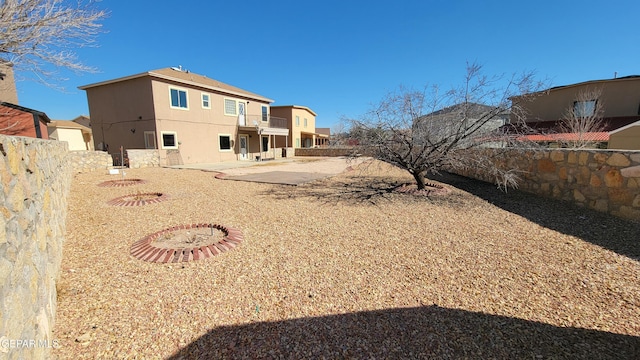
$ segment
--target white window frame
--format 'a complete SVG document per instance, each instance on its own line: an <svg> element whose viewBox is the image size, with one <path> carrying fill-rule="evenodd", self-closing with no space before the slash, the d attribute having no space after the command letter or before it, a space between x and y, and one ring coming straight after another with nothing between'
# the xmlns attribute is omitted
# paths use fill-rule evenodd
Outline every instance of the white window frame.
<svg viewBox="0 0 640 360"><path fill-rule="evenodd" d="M307 128L308 122L307 118L304 118L304 128Z"/></svg>
<svg viewBox="0 0 640 360"><path fill-rule="evenodd" d="M204 93L201 93L201 104L203 109L211 109L211 94L202 92ZM205 97L207 97L206 103L208 104L206 106L205 104Z"/></svg>
<svg viewBox="0 0 640 360"><path fill-rule="evenodd" d="M231 116L237 116L238 114L238 100L230 98L224 98L223 105L223 109L224 115ZM234 113L231 113L227 112L227 101L233 101L234 103Z"/></svg>
<svg viewBox="0 0 640 360"><path fill-rule="evenodd" d="M178 145L179 145L177 136L177 132L173 131L162 131L160 132L161 136L161 148L164 149L178 149ZM165 146L164 141L164 135L172 135L174 136L174 140L175 146Z"/></svg>
<svg viewBox="0 0 640 360"><path fill-rule="evenodd" d="M169 100L170 108L174 109L185 110L189 110L189 94L188 89L178 87L170 86L169 87ZM181 91L185 92L186 106L184 107L178 106L174 106L172 102L172 98L171 94L172 90L175 90L179 92Z"/></svg>
<svg viewBox="0 0 640 360"><path fill-rule="evenodd" d="M144 131L145 150L146 149L157 149L157 143L155 131ZM149 139L153 140L153 144L149 144Z"/></svg>
<svg viewBox="0 0 640 360"><path fill-rule="evenodd" d="M300 118L301 117L297 116L295 118L295 124L296 126L300 126Z"/></svg>
<svg viewBox="0 0 640 360"><path fill-rule="evenodd" d="M219 151L222 152L232 152L234 147L233 136L230 134L219 133L218 135L218 139ZM224 136L229 138L229 145L230 145L229 149L222 149L221 147L221 143L220 138Z"/></svg>
<svg viewBox="0 0 640 360"><path fill-rule="evenodd" d="M300 145L301 143L300 138L296 138L296 146L294 147L298 148L302 147Z"/></svg>
<svg viewBox="0 0 640 360"><path fill-rule="evenodd" d="M269 118L269 109L267 105L262 105L261 108L261 118L262 122L267 122ZM266 112L265 110L266 108Z"/></svg>

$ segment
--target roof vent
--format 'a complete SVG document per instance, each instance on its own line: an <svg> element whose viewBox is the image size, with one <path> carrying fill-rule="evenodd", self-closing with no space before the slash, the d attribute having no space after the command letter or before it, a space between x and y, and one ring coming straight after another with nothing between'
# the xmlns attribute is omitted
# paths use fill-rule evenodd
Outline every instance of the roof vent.
<svg viewBox="0 0 640 360"><path fill-rule="evenodd" d="M179 67L171 67L172 70L173 68L173 70L182 72L182 67L180 64Z"/></svg>

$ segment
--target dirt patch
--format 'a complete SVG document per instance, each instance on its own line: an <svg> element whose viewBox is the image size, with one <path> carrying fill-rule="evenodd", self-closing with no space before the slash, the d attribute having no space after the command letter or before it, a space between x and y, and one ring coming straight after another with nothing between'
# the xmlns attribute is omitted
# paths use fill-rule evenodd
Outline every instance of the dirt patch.
<svg viewBox="0 0 640 360"><path fill-rule="evenodd" d="M221 230L210 227L205 227L201 228L183 229L167 232L158 237L150 243L154 247L167 249L172 248L194 248L214 244L222 241L226 234Z"/></svg>

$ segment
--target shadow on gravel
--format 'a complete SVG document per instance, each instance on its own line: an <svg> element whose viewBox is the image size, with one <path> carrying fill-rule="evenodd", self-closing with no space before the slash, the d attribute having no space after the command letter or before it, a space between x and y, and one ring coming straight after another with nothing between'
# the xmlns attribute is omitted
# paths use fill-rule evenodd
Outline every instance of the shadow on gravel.
<svg viewBox="0 0 640 360"><path fill-rule="evenodd" d="M444 196L437 195L429 196L413 196L397 193L396 189L405 182L392 180L382 177L360 176L356 179L351 179L343 181L333 179L315 182L311 184L294 188L288 187L276 187L262 194L272 196L277 199L300 198L307 198L327 204L339 204L360 205L365 204L376 205L385 201L396 200L403 200L408 203L427 200L436 203L441 203L448 206L461 206L464 202L463 196L459 194L448 194Z"/></svg>
<svg viewBox="0 0 640 360"><path fill-rule="evenodd" d="M357 359L390 358L399 359L436 358L443 359L472 358L525 359L554 358L625 359L636 359L640 354L640 337L616 334L608 332L578 328L552 326L548 324L514 318L439 307L434 305L413 308L391 309L271 322L261 322L215 328L169 357L173 360L184 359L261 359L284 358L288 359L317 358L340 359L344 358Z"/></svg>
<svg viewBox="0 0 640 360"><path fill-rule="evenodd" d="M516 214L547 228L566 234L574 236L617 253L640 261L640 224L590 209L582 208L563 201L546 198L516 190L510 190L506 193L497 189L495 185L449 173L443 173L439 175L429 175L430 179L451 185L481 198L492 204L512 213Z"/></svg>

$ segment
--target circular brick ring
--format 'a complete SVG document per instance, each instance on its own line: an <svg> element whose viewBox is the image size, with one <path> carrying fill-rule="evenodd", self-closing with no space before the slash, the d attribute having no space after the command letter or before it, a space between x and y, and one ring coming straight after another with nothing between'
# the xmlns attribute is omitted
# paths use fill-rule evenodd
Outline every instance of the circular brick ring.
<svg viewBox="0 0 640 360"><path fill-rule="evenodd" d="M216 224L191 224L168 228L147 236L134 243L131 247L130 255L141 260L158 263L179 262L184 262L209 258L236 247L242 242L243 236L240 230Z"/></svg>
<svg viewBox="0 0 640 360"><path fill-rule="evenodd" d="M140 206L149 204L158 203L164 201L168 199L168 195L161 193L141 193L139 194L127 195L116 198L111 200L106 203L113 206Z"/></svg>
<svg viewBox="0 0 640 360"><path fill-rule="evenodd" d="M141 179L130 178L132 179L114 180L106 181L99 184L98 185L98 186L103 187L122 187L145 183L147 181L145 181Z"/></svg>

